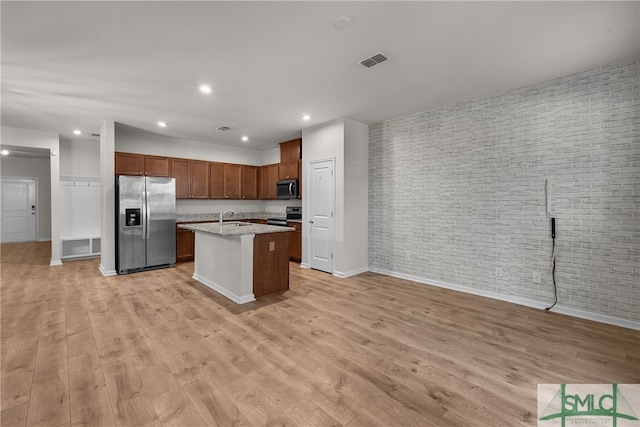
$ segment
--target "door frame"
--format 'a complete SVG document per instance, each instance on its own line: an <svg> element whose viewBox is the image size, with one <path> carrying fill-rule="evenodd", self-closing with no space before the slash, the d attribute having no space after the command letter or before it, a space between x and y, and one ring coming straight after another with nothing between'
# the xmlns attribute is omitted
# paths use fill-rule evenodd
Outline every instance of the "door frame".
<svg viewBox="0 0 640 427"><path fill-rule="evenodd" d="M34 233L35 233L33 242L37 242L40 241L38 237L40 204L39 201L39 183L37 177L24 177L4 176L0 176L0 189L3 181L7 180L18 181L30 180L34 182L34 198L36 207L36 211L34 229ZM22 243L20 242L14 242L17 243Z"/></svg>
<svg viewBox="0 0 640 427"><path fill-rule="evenodd" d="M330 274L335 273L335 244L336 222L335 218L336 196L336 156L332 157L329 157L310 160L306 162L307 170L305 181L306 185L305 186L304 197L307 201L305 209L303 209L303 214L305 214L307 219L307 235L305 247L307 263L303 266L311 269L311 246L312 242L311 238L311 224L309 223L311 202L310 201L310 189L312 185L310 177L312 176L311 171L314 164L326 162L330 161L333 169L332 182L332 192L333 196L331 202L331 210L333 214L330 219L332 228L331 245L331 251L333 255L332 264L332 270Z"/></svg>

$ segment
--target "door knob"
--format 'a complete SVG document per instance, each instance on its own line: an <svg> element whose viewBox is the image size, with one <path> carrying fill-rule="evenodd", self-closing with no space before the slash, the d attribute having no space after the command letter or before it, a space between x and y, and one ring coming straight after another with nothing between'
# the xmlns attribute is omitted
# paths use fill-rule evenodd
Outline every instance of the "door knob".
<svg viewBox="0 0 640 427"><path fill-rule="evenodd" d="M313 220L309 220L309 223L313 224L315 222Z"/></svg>

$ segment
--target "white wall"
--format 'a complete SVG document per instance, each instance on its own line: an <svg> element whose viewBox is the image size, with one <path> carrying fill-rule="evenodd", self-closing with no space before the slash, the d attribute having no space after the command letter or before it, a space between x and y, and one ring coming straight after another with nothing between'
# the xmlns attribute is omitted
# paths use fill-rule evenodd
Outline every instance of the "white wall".
<svg viewBox="0 0 640 427"><path fill-rule="evenodd" d="M60 175L59 156L59 135L47 132L34 131L22 129L6 127L1 127L0 138L2 144L26 147L47 149L51 153L49 161L50 181L50 185L51 245L51 254L50 265L61 265L60 254L61 250L60 245L59 214L59 179Z"/></svg>
<svg viewBox="0 0 640 427"><path fill-rule="evenodd" d="M262 165L274 164L280 162L280 150L281 149L277 148L275 149L267 150L262 153Z"/></svg>
<svg viewBox="0 0 640 427"><path fill-rule="evenodd" d="M99 141L65 140L61 140L59 145L60 153L60 175L65 176L99 177L100 165L100 146Z"/></svg>
<svg viewBox="0 0 640 427"><path fill-rule="evenodd" d="M345 124L344 153L344 235L343 247L339 259L340 271L354 273L368 270L368 160L369 126L352 120L346 119Z"/></svg>
<svg viewBox="0 0 640 427"><path fill-rule="evenodd" d="M201 160L262 166L263 162L263 153L259 151L185 140L142 132L120 127L116 123L116 130L115 151L152 155Z"/></svg>
<svg viewBox="0 0 640 427"><path fill-rule="evenodd" d="M341 276L348 276L368 270L367 251L367 225L368 207L367 203L368 179L368 126L348 119L341 119L303 130L303 183L308 181L308 163L315 160L335 158L334 257L334 274ZM303 244L302 263L308 265L309 257L307 248L309 199L313 197L306 185L303 191Z"/></svg>
<svg viewBox="0 0 640 427"><path fill-rule="evenodd" d="M334 255L337 250L337 241L342 239L343 225L343 216L338 214L338 209L342 209L343 185L343 178L342 169L344 154L344 121L341 119L302 130L302 158L303 194L302 204L303 208L302 253L302 265L309 265L308 238L310 229L309 220L310 199L312 196L309 190L309 161L335 159L335 193L334 234L336 242L334 246ZM337 205L340 200L340 206Z"/></svg>
<svg viewBox="0 0 640 427"><path fill-rule="evenodd" d="M37 210L38 214L37 229L37 240L51 240L51 189L50 160L46 159L28 158L24 157L2 156L0 169L2 177L14 177L37 178Z"/></svg>

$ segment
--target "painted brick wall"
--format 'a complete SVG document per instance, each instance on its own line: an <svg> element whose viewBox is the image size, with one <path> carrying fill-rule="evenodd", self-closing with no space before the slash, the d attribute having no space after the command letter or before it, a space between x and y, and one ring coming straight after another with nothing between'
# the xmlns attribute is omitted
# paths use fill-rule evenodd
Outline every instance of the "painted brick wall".
<svg viewBox="0 0 640 427"><path fill-rule="evenodd" d="M549 181L553 217L557 217L557 281L560 306L635 321L640 320L640 57L623 62L510 91L499 96L468 101L447 107L390 120L370 127L369 226L369 268L413 276L544 303L553 303L553 287L549 269L551 249L550 222L546 215L545 180ZM541 283L534 283L534 272L540 272ZM502 276L496 274L496 268L502 268Z"/></svg>

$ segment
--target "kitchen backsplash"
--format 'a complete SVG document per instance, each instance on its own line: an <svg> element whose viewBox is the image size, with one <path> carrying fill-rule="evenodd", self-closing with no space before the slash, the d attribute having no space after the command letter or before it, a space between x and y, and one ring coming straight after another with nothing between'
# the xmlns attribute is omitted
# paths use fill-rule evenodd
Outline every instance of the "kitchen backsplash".
<svg viewBox="0 0 640 427"><path fill-rule="evenodd" d="M176 215L219 213L222 210L233 210L239 213L244 212L268 212L285 214L286 206L302 206L301 200L273 200L259 201L253 200L249 201L241 200L184 200L180 199L176 201Z"/></svg>

